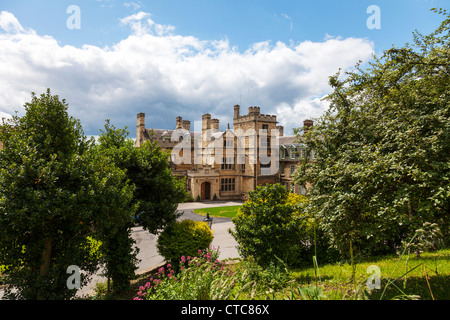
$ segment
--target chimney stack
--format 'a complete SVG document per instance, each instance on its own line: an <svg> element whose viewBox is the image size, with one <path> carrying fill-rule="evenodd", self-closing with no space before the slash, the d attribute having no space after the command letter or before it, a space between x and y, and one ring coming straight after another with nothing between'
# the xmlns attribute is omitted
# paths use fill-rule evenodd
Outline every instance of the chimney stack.
<svg viewBox="0 0 450 320"><path fill-rule="evenodd" d="M145 113L140 113L138 114L137 115L137 123L136 140L135 144L139 147L142 143L143 145L143 132L145 129Z"/></svg>
<svg viewBox="0 0 450 320"><path fill-rule="evenodd" d="M303 129L305 135L313 125L313 120L307 119L308 120L304 120L304 125Z"/></svg>
<svg viewBox="0 0 450 320"><path fill-rule="evenodd" d="M188 120L183 120L182 123L182 129L184 129L188 131L190 131L190 121Z"/></svg>
<svg viewBox="0 0 450 320"><path fill-rule="evenodd" d="M215 130L219 130L219 120L217 119L211 119L211 129Z"/></svg>
<svg viewBox="0 0 450 320"><path fill-rule="evenodd" d="M176 117L176 129L182 129L182 121L183 121L181 116L177 116L179 117Z"/></svg>
<svg viewBox="0 0 450 320"><path fill-rule="evenodd" d="M284 136L284 127L282 126L276 126L276 130L277 128L279 132L279 136L281 137Z"/></svg>
<svg viewBox="0 0 450 320"><path fill-rule="evenodd" d="M235 105L234 108L234 119L238 119L240 116L240 107L239 105Z"/></svg>
<svg viewBox="0 0 450 320"><path fill-rule="evenodd" d="M208 134L210 134L209 130L211 129L211 115L209 114L204 114L202 117L202 140L204 141L208 141L209 139Z"/></svg>

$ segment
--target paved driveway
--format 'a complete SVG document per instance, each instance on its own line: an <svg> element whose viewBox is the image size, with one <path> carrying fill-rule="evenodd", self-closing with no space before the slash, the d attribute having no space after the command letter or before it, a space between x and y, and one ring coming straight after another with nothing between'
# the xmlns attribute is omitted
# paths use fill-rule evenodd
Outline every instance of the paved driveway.
<svg viewBox="0 0 450 320"><path fill-rule="evenodd" d="M158 254L156 247L157 236L150 234L141 227L135 227L132 231L132 235L135 240L137 245L140 249L138 257L141 261L139 265L139 272L142 273L154 267L154 266L164 262L163 257ZM233 228L234 226L230 218L213 218L212 230L214 231L214 238L212 244L215 248L219 247L220 253L219 259L234 258L239 257L239 255L236 248L237 244L233 237L229 234L228 229ZM232 202L213 201L209 202L201 202L183 203L179 205L178 210L183 212L183 215L178 220L190 219L196 221L203 221L204 217L193 213L194 209L206 208L224 206L230 206L241 205L243 202Z"/></svg>

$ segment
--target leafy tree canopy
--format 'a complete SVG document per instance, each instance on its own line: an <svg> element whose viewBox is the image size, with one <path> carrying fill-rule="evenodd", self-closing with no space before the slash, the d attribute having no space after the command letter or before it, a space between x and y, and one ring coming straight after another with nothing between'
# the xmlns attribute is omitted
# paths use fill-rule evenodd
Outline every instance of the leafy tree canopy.
<svg viewBox="0 0 450 320"><path fill-rule="evenodd" d="M184 200L186 196L186 192L184 186L184 181L173 176L168 164L169 154L161 149L157 142L147 142L142 146L138 148L134 146L134 142L128 138L129 133L126 129L116 129L108 120L105 125L105 129L99 138L99 152L105 155L107 154L114 163L120 168L125 170L128 180L135 188L133 200L137 207L136 215L137 221L141 223L149 232L155 234L175 221L180 215L177 211L178 204Z"/></svg>
<svg viewBox="0 0 450 320"><path fill-rule="evenodd" d="M322 227L327 231L336 247L348 252L349 242L369 250L393 250L398 243L426 221L437 222L448 232L448 215L450 211L450 130L450 49L449 34L450 22L449 15L444 9L434 9L445 17L437 31L425 36L416 31L413 35L413 43L400 48L394 47L384 52L380 58L374 57L366 69L359 64L342 78L340 72L329 78L333 91L326 99L330 102L330 108L315 124L314 128L301 138L314 152L314 162L304 163L297 173L296 181L303 185L311 184L309 207L320 218Z"/></svg>
<svg viewBox="0 0 450 320"><path fill-rule="evenodd" d="M132 188L126 184L125 176L122 171L104 161L91 152L93 140L87 140L78 121L69 115L67 102L48 92L38 97L33 93L31 102L25 104L26 115L20 118L16 116L0 130L0 139L4 145L4 150L0 151L0 262L6 266L7 282L12 285L7 290L6 296L13 298L32 299L63 299L72 297L77 291L66 287L67 275L66 270L71 265L76 265L88 275L94 272L98 264L97 256L91 254L91 236L103 230L114 230L114 226L121 225L133 212L131 202ZM85 284L89 278L83 276L81 285Z"/></svg>

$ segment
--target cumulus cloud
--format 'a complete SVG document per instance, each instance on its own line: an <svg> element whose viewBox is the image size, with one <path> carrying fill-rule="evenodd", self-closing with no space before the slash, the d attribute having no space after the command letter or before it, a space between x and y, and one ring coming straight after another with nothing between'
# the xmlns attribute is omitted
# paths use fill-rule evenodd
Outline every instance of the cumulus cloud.
<svg viewBox="0 0 450 320"><path fill-rule="evenodd" d="M17 19L12 13L5 11L1 11L0 14L0 29L3 29L5 32L10 33L21 33L26 31L24 29Z"/></svg>
<svg viewBox="0 0 450 320"><path fill-rule="evenodd" d="M30 92L42 93L49 88L70 104L69 113L81 120L87 134L96 134L108 117L117 126L128 125L133 136L137 113L146 112L146 127L165 128L173 129L177 115L192 121L201 120L201 115L208 112L221 120L221 127L232 121L233 106L241 101L244 111L249 99L251 105L259 105L263 113L277 114L280 125L285 125L288 133L292 127L300 127L305 118L319 116L328 106L319 99L329 91L328 77L336 73L339 68L352 68L358 60L367 60L373 53L373 43L365 39L351 38L342 39L328 36L321 42L306 41L288 44L268 41L255 43L242 53L226 39L204 40L191 36L177 34L174 26L157 24L149 13L139 12L117 22L131 31L128 37L109 47L86 45L79 47L60 45L56 39L24 29L14 15L8 12L0 12L0 88L0 111L11 114L16 110L21 111L21 106L30 99Z"/></svg>

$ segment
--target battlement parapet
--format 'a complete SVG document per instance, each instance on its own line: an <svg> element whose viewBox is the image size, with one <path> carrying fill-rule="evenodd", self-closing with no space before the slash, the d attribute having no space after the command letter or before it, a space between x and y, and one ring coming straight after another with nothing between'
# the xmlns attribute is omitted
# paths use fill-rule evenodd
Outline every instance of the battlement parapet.
<svg viewBox="0 0 450 320"><path fill-rule="evenodd" d="M254 121L273 122L277 122L277 118L276 115L253 114L252 114L247 114L249 115L242 115L238 117L240 118L234 119L234 124L238 124L250 121Z"/></svg>

